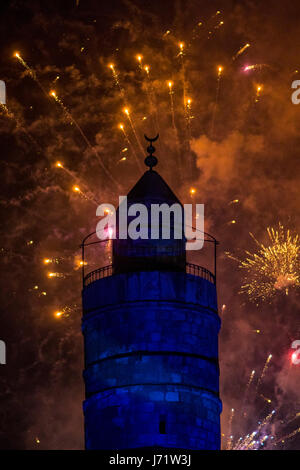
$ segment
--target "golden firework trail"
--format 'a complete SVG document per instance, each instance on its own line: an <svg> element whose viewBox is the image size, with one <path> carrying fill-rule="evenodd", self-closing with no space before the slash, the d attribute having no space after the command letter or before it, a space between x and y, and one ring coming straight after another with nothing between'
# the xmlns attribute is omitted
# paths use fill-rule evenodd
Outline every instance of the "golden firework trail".
<svg viewBox="0 0 300 470"><path fill-rule="evenodd" d="M52 263L54 264L58 264L64 260L68 258L62 257L55 257L53 258L44 258L43 260L43 264L47 265Z"/></svg>
<svg viewBox="0 0 300 470"><path fill-rule="evenodd" d="M188 139L188 140L190 144L191 136L191 120L193 117L191 113L191 102L192 102L191 98L187 98L186 103L186 110L185 114L186 116L186 123Z"/></svg>
<svg viewBox="0 0 300 470"><path fill-rule="evenodd" d="M180 144L179 135L175 120L174 101L173 97L174 93L173 88L173 81L170 80L166 83L168 84L170 100L170 107L171 113L172 127L175 134L177 149L177 159L179 167L180 168L181 168L180 149Z"/></svg>
<svg viewBox="0 0 300 470"><path fill-rule="evenodd" d="M251 236L259 248L257 252L251 253L246 251L247 258L243 261L237 260L241 269L245 270L241 292L246 293L250 299L255 302L270 300L277 292L284 291L287 296L290 288L298 288L300 284L299 275L300 271L299 260L299 239L298 235L291 235L290 230L285 230L282 224L279 223L278 229L272 228L267 228L267 232L270 244L266 246L257 241L255 237L250 233Z"/></svg>
<svg viewBox="0 0 300 470"><path fill-rule="evenodd" d="M70 170L64 166L62 162L58 161L55 163L55 167L58 168L62 169L65 172L72 178L75 179L75 180L77 183L82 185L82 184L79 178Z"/></svg>
<svg viewBox="0 0 300 470"><path fill-rule="evenodd" d="M210 134L212 139L214 136L214 130L216 113L219 99L220 89L220 84L223 70L223 66L221 65L219 65L217 71L218 69L217 82L216 93L214 105L213 110L211 125L211 130Z"/></svg>
<svg viewBox="0 0 300 470"><path fill-rule="evenodd" d="M112 64L109 64L109 68L111 69L115 83L119 90L122 98L123 98L125 105L126 103L125 91L121 84L120 85L119 75L116 70L114 64L110 63Z"/></svg>
<svg viewBox="0 0 300 470"><path fill-rule="evenodd" d="M269 354L264 365L261 375L259 378L256 386L256 390L258 390L259 386L260 386L263 379L265 375L268 368L270 362L272 358L272 354Z"/></svg>
<svg viewBox="0 0 300 470"><path fill-rule="evenodd" d="M79 305L76 304L72 305L66 306L61 309L54 312L54 316L57 318L65 317L69 317L71 313L72 313L78 310L78 306Z"/></svg>
<svg viewBox="0 0 300 470"><path fill-rule="evenodd" d="M249 379L246 386L245 393L245 400L247 395L252 382L253 382L254 377L255 373L255 369L254 371L253 369L250 375Z"/></svg>
<svg viewBox="0 0 300 470"><path fill-rule="evenodd" d="M82 191L80 187L78 185L74 185L72 188L72 190L76 193L77 193L84 199L93 203L98 207L99 204L98 203L93 197L89 196L89 194Z"/></svg>
<svg viewBox="0 0 300 470"><path fill-rule="evenodd" d="M173 89L173 83L172 81L168 81L169 94L170 98L170 105L172 121L172 125L173 129L177 135L177 130L175 122L174 102L173 97L174 92Z"/></svg>
<svg viewBox="0 0 300 470"><path fill-rule="evenodd" d="M248 48L251 46L249 45L251 44L247 43L245 45L241 47L233 57L232 59L233 61L239 56Z"/></svg>
<svg viewBox="0 0 300 470"><path fill-rule="evenodd" d="M49 93L50 96L53 97L55 101L59 104L62 109L64 113L66 118L71 125L74 124L87 144L89 147L90 145L90 144L82 130L78 123L75 120L68 109L67 108L54 90L51 90Z"/></svg>
<svg viewBox="0 0 300 470"><path fill-rule="evenodd" d="M141 152L144 154L144 150L142 146L136 131L133 121L131 117L130 112L128 107L125 107L123 111L125 115L126 115L131 127L133 133L135 137L136 141L137 142ZM141 169L140 162L138 164L140 169Z"/></svg>
<svg viewBox="0 0 300 470"><path fill-rule="evenodd" d="M72 116L69 110L65 106L58 96L56 92L52 90L50 94L61 107L63 110L66 117L70 122L72 124L74 124L81 135L90 149L96 156L100 165L110 179L118 186L119 186L118 182L114 179L103 163L98 153L90 143L81 128L77 122ZM23 66L27 70L34 81L36 82L47 98L49 98L49 95L40 82L37 77L36 73L25 61L21 56L19 52L16 52L14 55Z"/></svg>
<svg viewBox="0 0 300 470"><path fill-rule="evenodd" d="M37 84L45 95L47 98L48 96L47 92L39 80L34 69L29 66L22 57L19 52L16 52L14 55L22 65L29 73L31 77Z"/></svg>
<svg viewBox="0 0 300 470"><path fill-rule="evenodd" d="M182 41L178 44L179 50L178 56L180 57L181 65L181 76L183 92L183 113L186 124L186 140L185 138L186 146L186 150L190 164L191 164L191 151L190 142L191 138L190 127L190 120L191 116L189 113L189 109L191 101L187 96L187 83L186 79L185 56L185 45ZM189 102L188 104L188 100L190 100Z"/></svg>
<svg viewBox="0 0 300 470"><path fill-rule="evenodd" d="M208 40L212 38L214 35L214 33L224 25L224 21L222 20L215 25L210 29L216 30L215 31L211 31L211 30L208 32L208 36L207 38ZM219 14L221 14L220 10L219 12L218 10L216 14L212 16L212 18L216 17Z"/></svg>
<svg viewBox="0 0 300 470"><path fill-rule="evenodd" d="M83 183L83 181L78 178L76 174L72 171L67 168L59 161L57 161L55 165L55 167L61 169L66 173L73 179L74 179L76 183L76 187L84 187L84 191L86 191L86 193L81 193L84 194L90 194L89 190L87 185ZM97 201L91 196L88 196L88 199L92 201L96 204L98 205Z"/></svg>
<svg viewBox="0 0 300 470"><path fill-rule="evenodd" d="M106 244L105 245L105 253L107 257L108 263L111 264L112 262L112 251L113 253L112 246L113 241L112 238L112 231L110 235L109 233L109 238Z"/></svg>
<svg viewBox="0 0 300 470"><path fill-rule="evenodd" d="M48 272L47 276L49 279L58 278L64 278L62 279L66 278L66 275L64 273L56 272Z"/></svg>
<svg viewBox="0 0 300 470"><path fill-rule="evenodd" d="M99 155L95 148L92 146L85 134L78 123L73 117L70 112L67 108L54 90L51 90L49 94L49 95L53 97L55 101L59 104L65 115L65 116L70 123L75 125L75 126L79 132L89 149L93 152L102 168L106 174L111 180L111 181L119 187L119 184L114 178L111 174L106 168L102 161L102 160Z"/></svg>
<svg viewBox="0 0 300 470"><path fill-rule="evenodd" d="M292 432L284 436L281 436L283 437L277 439L274 443L274 445L277 445L278 442L283 443L288 439L292 438L293 437L300 432L300 427L299 427Z"/></svg>
<svg viewBox="0 0 300 470"><path fill-rule="evenodd" d="M131 141L130 140L128 135L125 129L125 127L123 123L120 123L119 126L119 128L122 132L124 136L125 141L127 142L131 149L136 161L139 168L141 171L141 164L139 160L134 147Z"/></svg>
<svg viewBox="0 0 300 470"><path fill-rule="evenodd" d="M226 449L229 450L232 448L233 439L232 432L232 423L235 411L232 407L230 414L228 425L228 436Z"/></svg>
<svg viewBox="0 0 300 470"><path fill-rule="evenodd" d="M183 90L183 98L184 114L185 116L186 110L186 76L185 78L186 73L185 69L184 50L184 46L185 46L183 42L181 42L180 41L179 46L180 51L178 55L180 57L181 65L181 74Z"/></svg>
<svg viewBox="0 0 300 470"><path fill-rule="evenodd" d="M156 98L155 93L150 76L150 66L145 64L144 69L146 73L146 83L145 81L146 89L146 93L148 98L150 110L151 119L152 119L154 127L155 128L157 133L159 132L159 125L157 111Z"/></svg>
<svg viewBox="0 0 300 470"><path fill-rule="evenodd" d="M208 34L207 39L211 39L213 35L220 27L224 25L224 21L220 20L217 24L213 24L218 16L222 13L219 10L209 18L205 23L201 20L197 22L196 26L193 29L191 35L190 43L187 45L186 49L188 49L191 45L191 44L194 40L199 39L200 33L207 34ZM215 30L214 32L211 30Z"/></svg>
<svg viewBox="0 0 300 470"><path fill-rule="evenodd" d="M299 417L300 417L300 412L297 412L290 420L286 422L286 425L290 423Z"/></svg>
<svg viewBox="0 0 300 470"><path fill-rule="evenodd" d="M222 19L215 27L214 25L214 29L218 29L222 26L224 25L224 21Z"/></svg>
<svg viewBox="0 0 300 470"><path fill-rule="evenodd" d="M168 81L169 94L170 98L170 105L172 122L172 126L174 131L176 135L178 147L179 150L179 140L178 131L175 120L174 101L173 97L174 93L173 87L173 83L172 81Z"/></svg>
<svg viewBox="0 0 300 470"><path fill-rule="evenodd" d="M262 394L260 394L260 397L264 399L263 400L270 404L272 401L271 399L266 397Z"/></svg>
<svg viewBox="0 0 300 470"><path fill-rule="evenodd" d="M136 58L138 62L139 66L139 68L142 72L143 70L143 66L142 62L143 56L141 54L137 54Z"/></svg>
<svg viewBox="0 0 300 470"><path fill-rule="evenodd" d="M243 71L245 72L250 71L260 71L265 67L271 67L267 64L251 64L253 65L248 65L244 67Z"/></svg>
<svg viewBox="0 0 300 470"><path fill-rule="evenodd" d="M143 66L142 59L143 59L142 55L138 54L136 57L137 60L139 65L139 68L143 75L142 75L144 78L144 71L146 74L146 80L142 79L145 84L145 89L149 105L151 119L153 123L154 128L156 128L156 132L158 132L158 123L157 110L155 93L152 84L150 77L150 66L148 65Z"/></svg>
<svg viewBox="0 0 300 470"><path fill-rule="evenodd" d="M257 85L256 87L256 91L255 102L258 102L260 98L263 87L262 85Z"/></svg>
<svg viewBox="0 0 300 470"><path fill-rule="evenodd" d="M202 21L198 21L196 25L192 30L190 41L187 46L187 50L188 49L191 47L192 43L194 40L199 38L199 34L203 28L203 23Z"/></svg>
<svg viewBox="0 0 300 470"><path fill-rule="evenodd" d="M140 53L136 57L136 58L138 62L140 71L142 72L142 78L143 76L144 78L144 73L146 73L146 80L142 79L145 85L145 89L149 105L150 114L153 125L153 126L156 130L156 132L159 132L159 129L157 111L156 98L152 83L150 77L150 66L148 65L143 65L142 61L143 57Z"/></svg>

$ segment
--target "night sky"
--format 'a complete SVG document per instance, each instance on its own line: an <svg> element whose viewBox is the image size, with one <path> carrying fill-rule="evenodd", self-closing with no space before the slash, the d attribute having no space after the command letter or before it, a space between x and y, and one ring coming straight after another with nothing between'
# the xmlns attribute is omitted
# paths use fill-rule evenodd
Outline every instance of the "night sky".
<svg viewBox="0 0 300 470"><path fill-rule="evenodd" d="M51 1L1 1L0 56L0 79L5 81L7 89L7 109L0 109L1 169L0 203L1 219L0 263L1 279L0 337L7 345L7 365L0 365L0 449L83 449L83 342L81 334L81 311L80 244L83 237L94 230L98 221L95 208L101 203L117 204L119 195L127 194L140 176L144 158L141 147L147 148L142 134L161 134L156 146L157 169L183 203L205 203L205 230L220 240L218 264L218 299L221 318L220 349L223 448L227 448L229 433L235 440L255 430L262 419L275 409L268 431L273 440L267 440L262 448L300 449L300 432L280 443L279 438L290 434L300 426L300 367L291 363L291 342L300 338L299 290L296 284L288 289L275 289L271 298L254 302L241 291L244 272L230 256L244 260L246 251L258 251L250 232L268 247L267 227L278 227L279 222L295 236L299 231L299 181L300 107L291 102L291 83L300 78L299 1L144 1L132 0L99 2L95 0ZM87 269L92 270L110 263L109 249L100 248L89 256ZM199 253L189 252L188 261L211 268L208 250ZM257 382L269 354L273 355L259 387ZM246 388L252 369L256 374L245 396ZM231 408L235 410L230 433L229 424ZM132 127L124 111L125 106L129 109ZM16 51L30 70L15 56ZM124 124L125 135L118 126Z"/></svg>

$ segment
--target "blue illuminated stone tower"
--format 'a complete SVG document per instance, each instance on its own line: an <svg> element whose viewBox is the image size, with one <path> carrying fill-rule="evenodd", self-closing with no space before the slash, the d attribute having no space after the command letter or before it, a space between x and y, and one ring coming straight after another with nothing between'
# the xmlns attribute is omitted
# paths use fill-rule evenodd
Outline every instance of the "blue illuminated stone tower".
<svg viewBox="0 0 300 470"><path fill-rule="evenodd" d="M83 277L83 315L82 328L84 337L85 365L84 375L86 398L83 405L85 422L85 444L87 449L121 449L154 448L194 450L207 449L220 449L220 414L222 405L219 396L218 335L220 327L220 320L218 315L215 275L204 268L186 263L185 238L181 239L113 240L113 265L98 269ZM143 203L148 207L152 204L179 203L178 199L158 173L151 168L157 163L152 144L147 148L150 154L145 160L149 168L128 194L128 207L134 203Z"/></svg>

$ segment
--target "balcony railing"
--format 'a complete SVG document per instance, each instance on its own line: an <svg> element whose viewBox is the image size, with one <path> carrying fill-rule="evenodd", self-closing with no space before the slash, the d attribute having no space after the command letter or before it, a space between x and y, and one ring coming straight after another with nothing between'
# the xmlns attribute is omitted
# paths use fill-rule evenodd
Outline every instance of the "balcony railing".
<svg viewBox="0 0 300 470"><path fill-rule="evenodd" d="M102 267L95 270L87 274L84 279L84 287L102 278L111 276L113 273L113 265L109 265Z"/></svg>
<svg viewBox="0 0 300 470"><path fill-rule="evenodd" d="M203 278L214 284L215 284L215 276L207 269L201 266L190 263L186 263L186 273L189 274Z"/></svg>
<svg viewBox="0 0 300 470"><path fill-rule="evenodd" d="M114 267L111 265L100 268L93 271L86 275L85 272L85 259L86 249L95 245L111 243L111 239L102 240L96 239L94 242L92 238L96 236L96 232L92 232L85 237L80 245L82 252L82 280L83 288L95 281L102 278L110 276L114 273ZM186 273L203 278L216 285L217 261L217 246L219 243L213 236L205 232L197 231L203 234L204 242L213 245L213 256L212 258L214 266L214 273L211 272L203 267L189 263L186 264ZM182 258L184 254L180 240L178 240L178 245L171 248L160 246L158 253L156 248L153 253L149 253L149 248L147 245L147 251L140 253L140 247L137 243L134 250L134 255L139 254L139 256L159 256L163 262L163 256L170 256ZM115 254L117 256L122 257L122 247L119 243L118 249ZM127 243L124 255L128 256L128 245ZM141 251L145 249L141 247ZM184 264L184 259L182 260ZM193 227L194 230L197 230Z"/></svg>
<svg viewBox="0 0 300 470"><path fill-rule="evenodd" d="M97 269L87 274L84 278L83 286L85 287L98 280L103 278L108 277L113 275L113 265L109 265ZM215 276L207 269L201 266L189 263L186 263L186 273L205 279L211 283L215 284Z"/></svg>

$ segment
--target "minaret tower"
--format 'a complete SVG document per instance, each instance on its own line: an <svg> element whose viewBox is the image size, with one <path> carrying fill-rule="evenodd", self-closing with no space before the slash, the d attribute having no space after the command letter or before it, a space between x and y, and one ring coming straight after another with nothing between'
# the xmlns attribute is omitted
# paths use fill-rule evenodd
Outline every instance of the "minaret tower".
<svg viewBox="0 0 300 470"><path fill-rule="evenodd" d="M218 334L220 327L220 321L217 310L216 275L202 267L186 263L185 238L179 239L118 239L118 225L117 221L117 237L113 241L113 263L83 276L83 315L82 328L84 337L85 365L84 375L86 398L83 405L85 421L85 444L87 449L121 449L154 448L195 450L206 449L220 449L220 414L222 406L219 395ZM127 196L128 209L134 203L142 203L148 207L152 204L180 204L178 199L163 179L153 168L157 163L151 138L145 163L149 167ZM83 252L88 244L86 238L82 246Z"/></svg>

